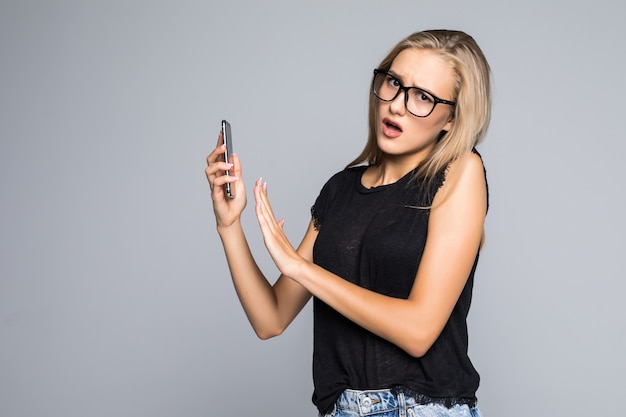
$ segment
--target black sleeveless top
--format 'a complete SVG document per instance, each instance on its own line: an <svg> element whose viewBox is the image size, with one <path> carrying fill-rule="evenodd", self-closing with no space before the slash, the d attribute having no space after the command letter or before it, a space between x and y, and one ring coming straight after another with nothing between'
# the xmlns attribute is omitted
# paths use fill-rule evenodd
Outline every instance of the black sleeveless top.
<svg viewBox="0 0 626 417"><path fill-rule="evenodd" d="M416 182L412 179L413 171L395 183L369 189L362 186L361 179L366 167L362 166L347 169L334 175L324 186L311 209L315 226L319 231L313 250L314 263L357 285L392 297L407 298L412 288L425 244L428 230L429 208L437 191L445 179L445 170L440 171L431 182ZM355 324L318 299L314 297L314 341L313 370L314 388L313 401L321 413L328 413L343 390L348 388L359 390L392 388L406 391L425 403L440 403L449 407L456 404L476 404L475 394L479 384L479 376L467 354L468 340L466 319L470 306L474 274L478 255L466 284L441 334L426 354L419 358L412 357L400 348Z"/></svg>

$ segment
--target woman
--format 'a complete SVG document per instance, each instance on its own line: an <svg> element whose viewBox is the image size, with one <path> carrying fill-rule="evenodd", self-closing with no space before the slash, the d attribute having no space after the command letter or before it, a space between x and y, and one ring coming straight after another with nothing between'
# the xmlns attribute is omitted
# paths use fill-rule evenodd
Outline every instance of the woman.
<svg viewBox="0 0 626 417"><path fill-rule="evenodd" d="M486 132L490 114L490 84L488 63L473 38L459 31L436 30L416 33L399 42L374 72L370 96L369 139L361 155L325 184L312 209L312 220L297 250L290 244L273 214L265 185L260 179L254 185L255 210L267 249L282 274L272 286L255 264L239 220L247 200L238 156L234 156L229 164L222 162L224 150L219 137L216 149L208 156L206 173L211 189L216 219L237 294L256 334L263 339L281 334L309 300L314 297L314 402L322 416L481 416L475 403L479 377L467 355L467 317L488 202L486 178L481 158L474 149ZM229 182L236 191L235 199L225 199L223 186ZM228 168L233 176L223 175Z"/></svg>

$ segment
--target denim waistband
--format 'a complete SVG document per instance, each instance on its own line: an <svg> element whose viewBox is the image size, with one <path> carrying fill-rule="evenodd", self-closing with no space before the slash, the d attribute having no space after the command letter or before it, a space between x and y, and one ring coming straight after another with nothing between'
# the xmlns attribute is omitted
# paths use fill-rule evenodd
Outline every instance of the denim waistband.
<svg viewBox="0 0 626 417"><path fill-rule="evenodd" d="M374 415L395 410L399 410L399 415L404 415L403 411L418 406L427 405L431 405L449 409L458 406L467 406L466 410L476 408L476 398L436 398L423 395L401 387L395 387L390 389L372 390L357 390L347 389L341 394L336 403L336 409L341 410L349 410L361 416Z"/></svg>

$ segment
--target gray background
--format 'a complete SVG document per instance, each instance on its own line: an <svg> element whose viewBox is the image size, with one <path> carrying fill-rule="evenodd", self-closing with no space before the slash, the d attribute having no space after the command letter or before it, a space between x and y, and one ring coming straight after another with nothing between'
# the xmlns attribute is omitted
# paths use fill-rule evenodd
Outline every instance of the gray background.
<svg viewBox="0 0 626 417"><path fill-rule="evenodd" d="M298 243L307 225L309 208L326 179L359 153L366 137L366 102L372 68L400 38L426 28L458 28L475 36L494 70L494 118L482 150L492 192L486 243L475 286L475 300L470 317L471 353L483 379L478 395L485 417L608 415L623 398L626 343L624 334L625 246L624 140L625 6L616 1L526 1L515 4L493 1L352 1L300 2L0 1L0 417L65 416L311 416L311 313L309 304L282 337L263 342L255 338L235 297L217 236L204 171L204 157L215 145L221 117L230 119L247 185L261 175L268 181L273 204L294 243ZM250 207L244 217L251 245L268 277L275 276Z"/></svg>

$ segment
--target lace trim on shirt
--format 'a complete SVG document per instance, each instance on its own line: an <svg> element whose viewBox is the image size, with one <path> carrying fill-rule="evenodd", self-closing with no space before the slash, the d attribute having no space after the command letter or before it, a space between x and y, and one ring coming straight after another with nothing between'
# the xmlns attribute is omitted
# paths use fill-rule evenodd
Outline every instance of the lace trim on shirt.
<svg viewBox="0 0 626 417"><path fill-rule="evenodd" d="M312 206L310 210L312 216L314 229L317 231L319 231L321 227L321 221L316 213L315 208L315 206Z"/></svg>
<svg viewBox="0 0 626 417"><path fill-rule="evenodd" d="M419 393L409 388L401 386L396 386L390 390L396 394L401 392L406 396L413 398L419 405L435 404L439 404L449 409L457 405L466 405L471 408L475 408L477 404L477 400L476 397L472 397L468 398L464 397L433 397Z"/></svg>

